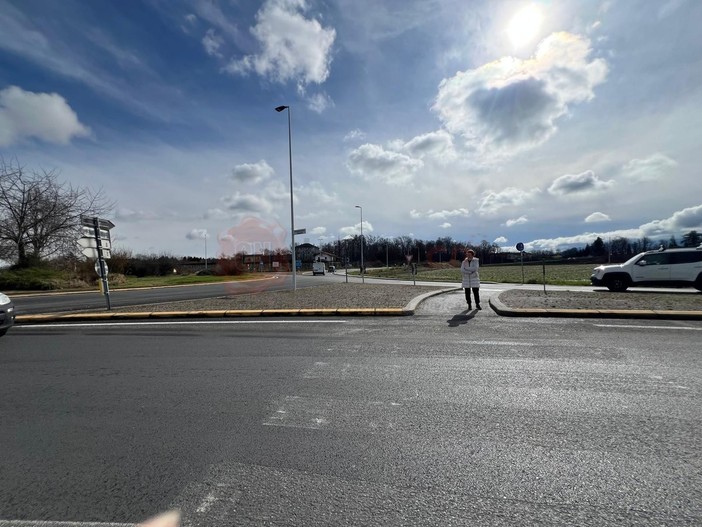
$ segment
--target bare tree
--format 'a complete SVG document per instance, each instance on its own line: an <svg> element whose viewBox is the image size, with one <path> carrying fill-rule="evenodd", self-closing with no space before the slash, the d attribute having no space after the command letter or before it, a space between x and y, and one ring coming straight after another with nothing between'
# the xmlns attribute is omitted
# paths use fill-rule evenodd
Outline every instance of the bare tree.
<svg viewBox="0 0 702 527"><path fill-rule="evenodd" d="M113 204L107 201L101 191L96 192L84 187L75 187L59 180L56 171L28 171L17 162L7 163L0 157L0 258L16 262L16 267L29 267L38 263L42 260L62 254L76 252L76 241L80 235L80 215L103 215L113 208Z"/></svg>

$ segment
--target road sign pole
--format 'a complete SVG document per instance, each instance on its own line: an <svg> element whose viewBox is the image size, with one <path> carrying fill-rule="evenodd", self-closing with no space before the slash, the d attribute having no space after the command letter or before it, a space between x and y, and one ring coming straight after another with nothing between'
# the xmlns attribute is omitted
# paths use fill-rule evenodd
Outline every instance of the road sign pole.
<svg viewBox="0 0 702 527"><path fill-rule="evenodd" d="M520 252L521 264L522 283L523 286L525 282L524 271L523 256L524 252L522 251Z"/></svg>
<svg viewBox="0 0 702 527"><path fill-rule="evenodd" d="M93 226L95 235L101 283L103 288L103 293L106 299L107 309L111 311L111 306L109 288L104 257L103 258L103 253L99 219L98 217L93 217Z"/></svg>

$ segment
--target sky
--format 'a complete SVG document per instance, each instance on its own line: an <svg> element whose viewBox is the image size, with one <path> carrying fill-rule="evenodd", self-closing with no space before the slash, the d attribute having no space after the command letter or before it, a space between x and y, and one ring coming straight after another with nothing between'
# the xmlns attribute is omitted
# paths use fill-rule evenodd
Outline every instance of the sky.
<svg viewBox="0 0 702 527"><path fill-rule="evenodd" d="M99 189L116 204L111 214L114 244L138 253L196 255L220 253L232 236L254 220L289 245L291 224L288 120L290 116L294 221L297 242L326 243L359 233L383 237L409 236L425 240L447 237L477 244L486 239L509 250L522 241L528 249L562 249L614 236L659 238L702 229L702 179L700 175L702 124L702 2L695 0L383 0L60 0L0 0L0 156L36 170L56 170L70 184Z"/></svg>

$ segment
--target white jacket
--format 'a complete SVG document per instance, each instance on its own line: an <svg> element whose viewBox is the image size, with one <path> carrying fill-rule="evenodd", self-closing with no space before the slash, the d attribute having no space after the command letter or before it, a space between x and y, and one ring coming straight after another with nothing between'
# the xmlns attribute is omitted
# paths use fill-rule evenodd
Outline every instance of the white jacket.
<svg viewBox="0 0 702 527"><path fill-rule="evenodd" d="M479 268L479 259L474 257L469 263L467 260L463 260L461 264L462 282L462 287L467 288L480 287Z"/></svg>

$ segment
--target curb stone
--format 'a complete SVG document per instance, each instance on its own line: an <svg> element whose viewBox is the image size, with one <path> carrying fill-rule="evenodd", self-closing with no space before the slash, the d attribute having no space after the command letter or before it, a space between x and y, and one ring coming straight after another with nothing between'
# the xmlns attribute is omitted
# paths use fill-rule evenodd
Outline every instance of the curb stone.
<svg viewBox="0 0 702 527"><path fill-rule="evenodd" d="M404 316L413 315L418 305L429 297L456 290L456 288L450 288L425 293L414 298L404 307L348 308L307 308L285 309L215 310L137 312L107 312L19 315L15 318L17 324L65 322L108 321L182 318L224 318L257 317L306 316Z"/></svg>
<svg viewBox="0 0 702 527"><path fill-rule="evenodd" d="M535 308L510 308L499 300L502 293L489 299L489 305L499 316L514 317L593 318L626 319L648 319L671 320L702 320L702 311L647 310L588 309L557 309Z"/></svg>

